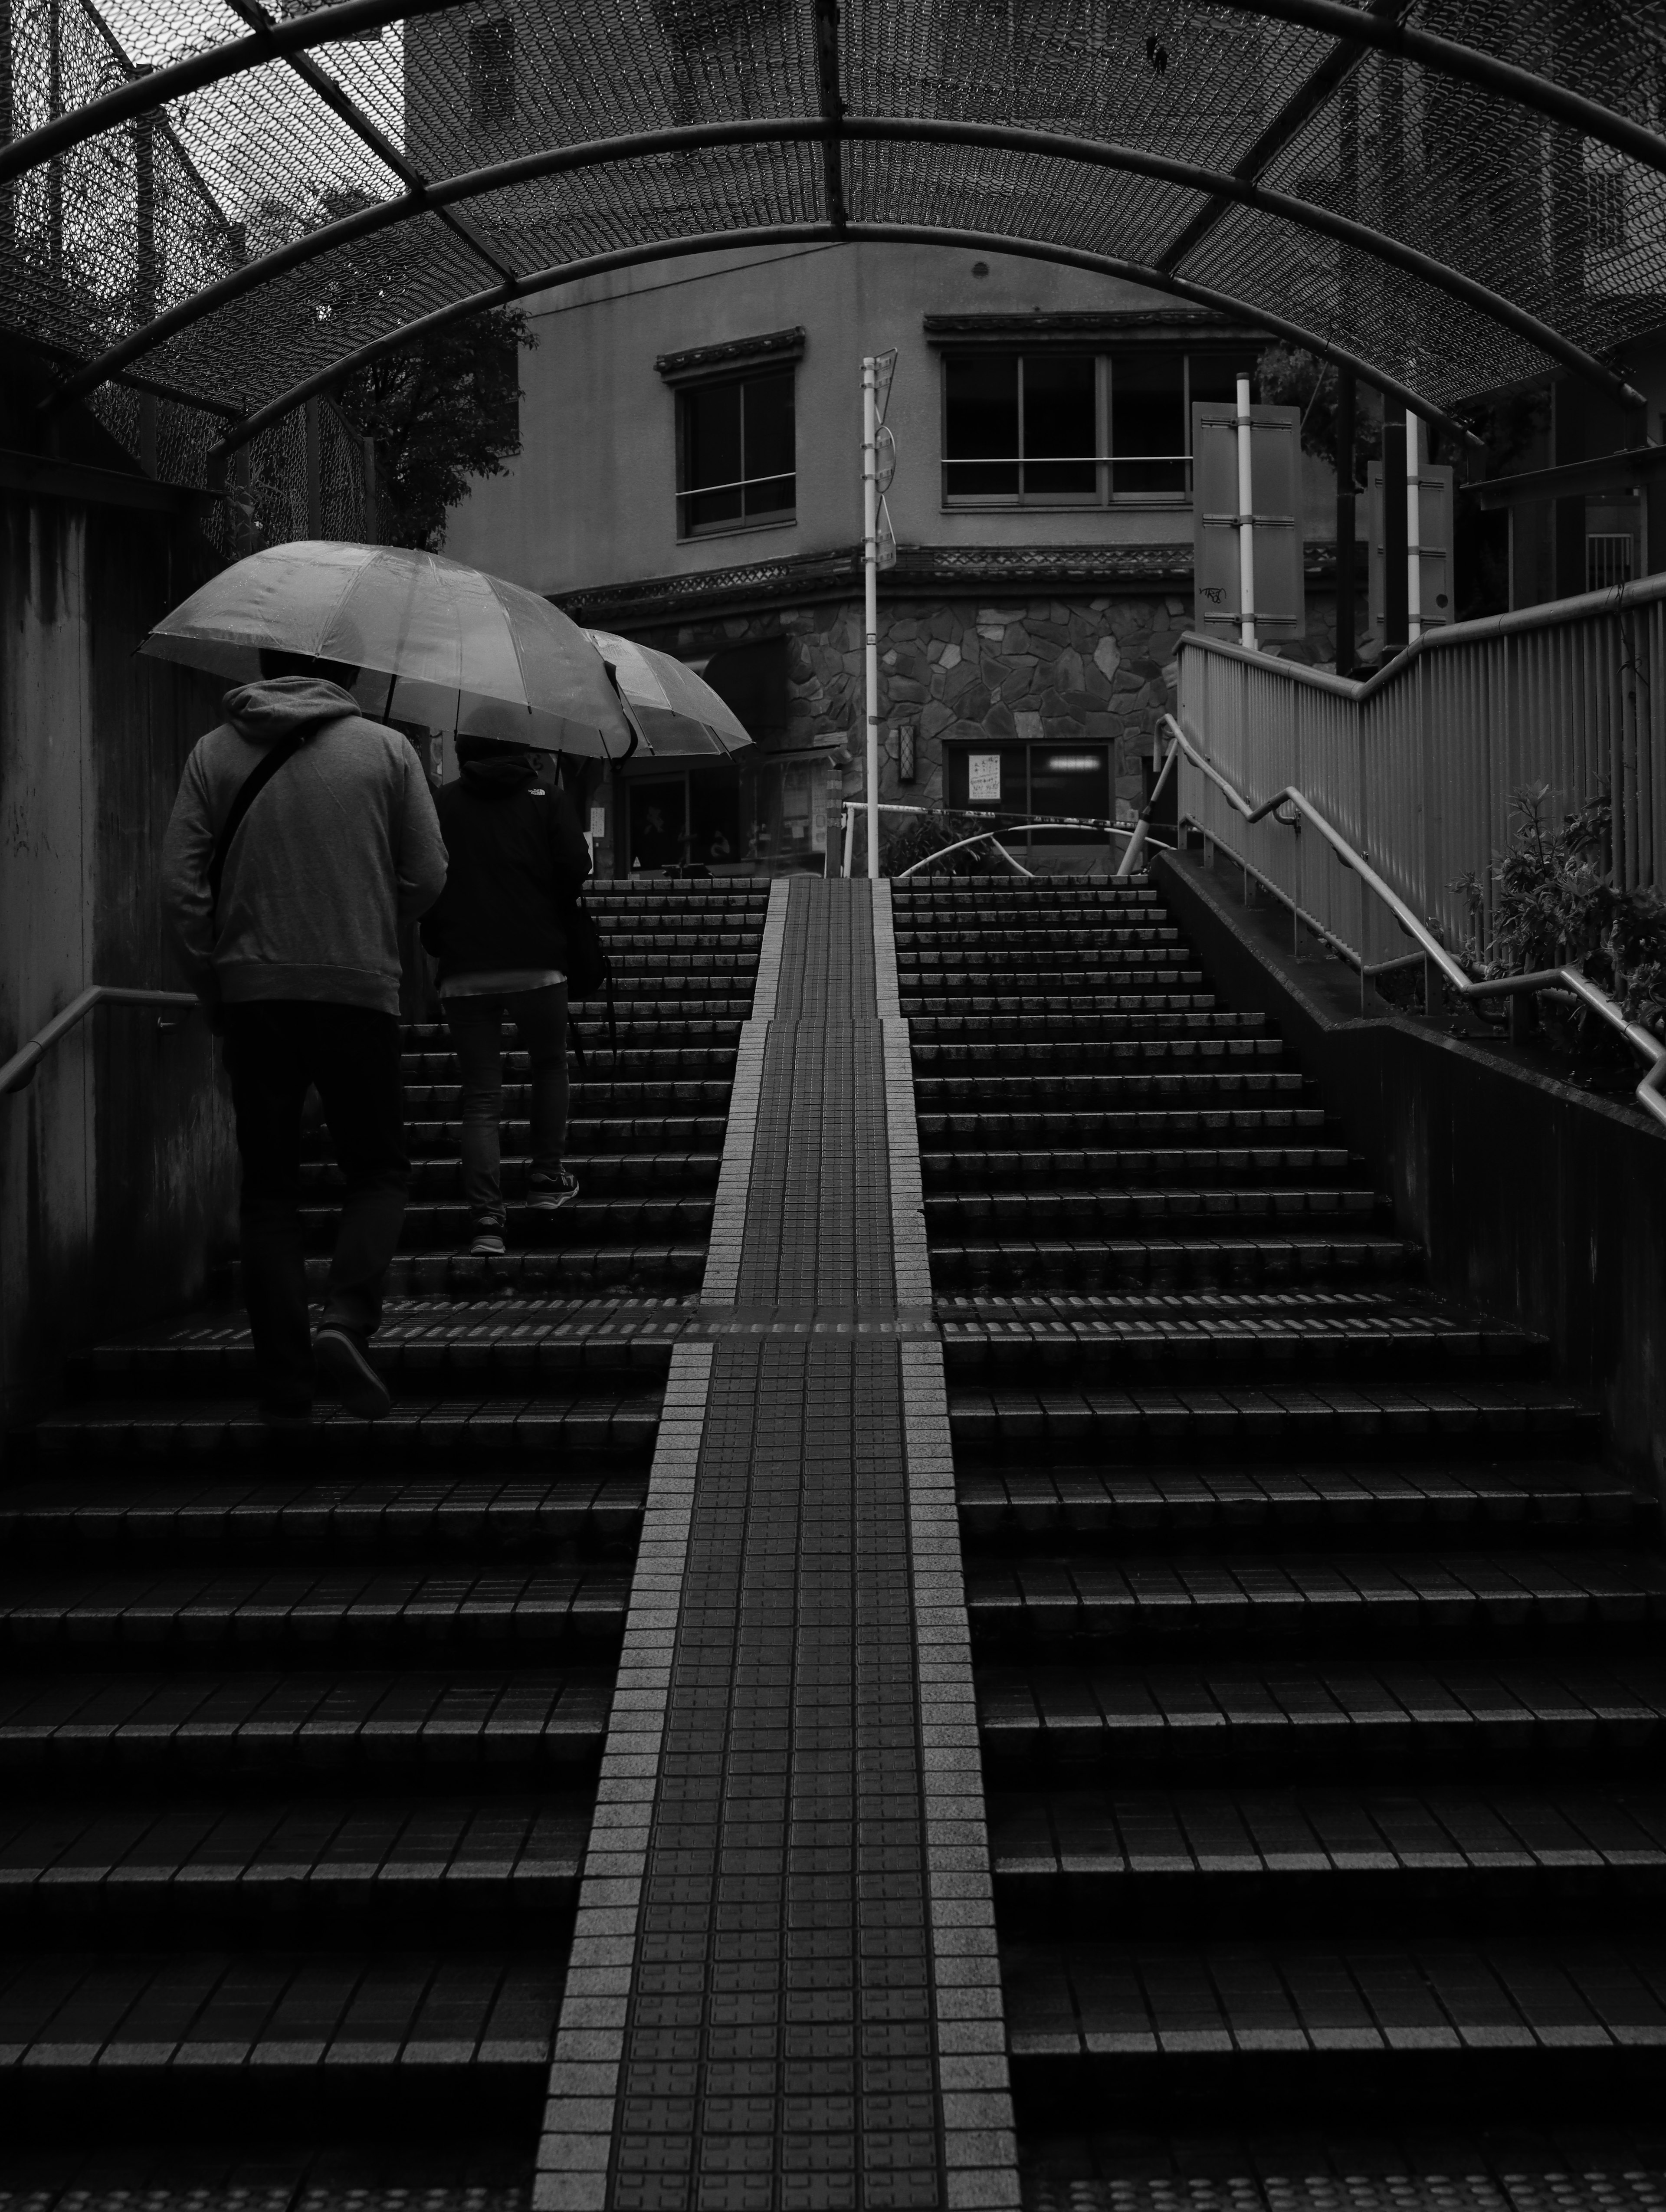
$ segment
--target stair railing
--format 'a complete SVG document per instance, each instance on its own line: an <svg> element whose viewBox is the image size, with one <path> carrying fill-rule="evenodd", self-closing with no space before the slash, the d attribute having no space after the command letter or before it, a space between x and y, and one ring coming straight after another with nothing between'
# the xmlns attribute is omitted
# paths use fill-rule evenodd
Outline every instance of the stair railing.
<svg viewBox="0 0 1666 2212"><path fill-rule="evenodd" d="M1245 798L1190 740L1171 714L1164 714L1159 726L1171 733L1167 755L1117 873L1121 880L1139 866L1146 822L1153 804L1183 757L1219 791L1226 803L1249 826L1271 817L1296 831L1304 821L1314 829L1341 866L1387 908L1402 930L1420 946L1420 957L1465 1004L1492 998L1512 998L1554 989L1569 992L1620 1035L1650 1065L1635 1091L1639 1104L1666 1127L1666 1043L1625 1015L1620 1007L1578 968L1569 965L1499 978L1474 980L1370 864L1299 788L1289 784L1258 805ZM1364 975L1370 972L1363 958L1326 932L1327 939ZM1373 972L1403 963L1387 963Z"/></svg>
<svg viewBox="0 0 1666 2212"><path fill-rule="evenodd" d="M48 1051L100 1003L148 1006L171 1011L176 1018L171 1021L159 1015L157 1028L168 1030L180 1025L199 1005L192 994L121 987L94 986L85 989L0 1066L0 1096L23 1091L30 1083Z"/></svg>

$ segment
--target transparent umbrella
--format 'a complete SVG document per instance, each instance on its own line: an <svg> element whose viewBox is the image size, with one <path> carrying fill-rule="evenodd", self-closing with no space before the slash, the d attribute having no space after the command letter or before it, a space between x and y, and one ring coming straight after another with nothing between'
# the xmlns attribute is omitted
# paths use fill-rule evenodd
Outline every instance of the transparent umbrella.
<svg viewBox="0 0 1666 2212"><path fill-rule="evenodd" d="M259 551L216 575L156 625L141 650L235 680L256 678L263 646L350 665L362 672L356 690L362 706L374 715L553 752L620 757L632 748L633 734L600 656L575 623L536 593L434 555L405 549L299 540Z"/></svg>
<svg viewBox="0 0 1666 2212"><path fill-rule="evenodd" d="M721 696L693 670L669 654L605 631L587 629L583 634L612 672L621 694L641 732L644 750L654 756L728 755L752 744L751 735Z"/></svg>

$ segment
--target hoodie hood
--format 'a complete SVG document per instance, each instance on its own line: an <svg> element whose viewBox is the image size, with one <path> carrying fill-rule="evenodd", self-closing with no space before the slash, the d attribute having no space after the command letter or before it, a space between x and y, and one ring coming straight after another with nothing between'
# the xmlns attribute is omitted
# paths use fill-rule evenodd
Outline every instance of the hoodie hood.
<svg viewBox="0 0 1666 2212"><path fill-rule="evenodd" d="M528 752L520 751L483 756L465 760L460 763L462 778L483 796L506 796L531 788L539 779L539 765Z"/></svg>
<svg viewBox="0 0 1666 2212"><path fill-rule="evenodd" d="M222 709L230 725L247 741L265 747L296 732L319 726L362 711L353 695L331 681L313 676L289 676L262 679L233 689L223 696Z"/></svg>

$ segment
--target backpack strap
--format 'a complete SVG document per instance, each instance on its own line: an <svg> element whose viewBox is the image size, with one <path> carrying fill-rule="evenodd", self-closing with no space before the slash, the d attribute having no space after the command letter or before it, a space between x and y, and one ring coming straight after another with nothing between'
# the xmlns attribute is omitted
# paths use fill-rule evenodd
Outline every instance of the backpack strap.
<svg viewBox="0 0 1666 2212"><path fill-rule="evenodd" d="M307 724L270 748L239 787L217 837L208 869L210 921L214 916L226 862L232 842L253 803L267 783L292 757L319 724Z"/></svg>

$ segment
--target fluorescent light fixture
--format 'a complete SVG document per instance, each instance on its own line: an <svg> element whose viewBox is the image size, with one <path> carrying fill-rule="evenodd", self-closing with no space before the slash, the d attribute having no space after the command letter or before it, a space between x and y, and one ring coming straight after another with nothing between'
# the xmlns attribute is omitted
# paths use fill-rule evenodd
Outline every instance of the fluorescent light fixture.
<svg viewBox="0 0 1666 2212"><path fill-rule="evenodd" d="M1061 753L1047 756L1044 763L1045 770L1057 772L1086 772L1102 769L1106 763L1103 754L1070 754Z"/></svg>

